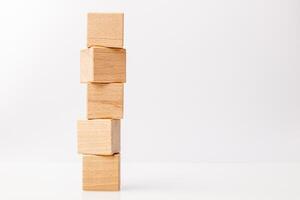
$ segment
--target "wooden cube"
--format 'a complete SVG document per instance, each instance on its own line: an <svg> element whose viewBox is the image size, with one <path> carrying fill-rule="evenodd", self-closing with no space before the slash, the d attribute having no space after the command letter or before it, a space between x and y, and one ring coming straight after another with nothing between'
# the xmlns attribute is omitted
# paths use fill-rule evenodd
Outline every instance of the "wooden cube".
<svg viewBox="0 0 300 200"><path fill-rule="evenodd" d="M123 92L124 88L122 83L110 83L106 84L100 83L88 83L87 86L87 118L90 119L119 119L123 118Z"/></svg>
<svg viewBox="0 0 300 200"><path fill-rule="evenodd" d="M126 82L126 50L124 49L109 48L101 47L93 47L87 49L81 50L80 61L80 80L82 83L93 82L105 83L120 82Z"/></svg>
<svg viewBox="0 0 300 200"><path fill-rule="evenodd" d="M82 154L105 155L112 155L120 152L120 120L110 119L96 119L94 120L79 120L77 124L77 130L78 152Z"/></svg>
<svg viewBox="0 0 300 200"><path fill-rule="evenodd" d="M82 185L84 190L91 191L120 191L120 157L119 153L114 155L108 156L85 155L83 155L83 181Z"/></svg>
<svg viewBox="0 0 300 200"><path fill-rule="evenodd" d="M88 14L87 31L87 47L96 46L113 47L117 48L121 48L123 47L124 23L124 14L122 13L90 13Z"/></svg>

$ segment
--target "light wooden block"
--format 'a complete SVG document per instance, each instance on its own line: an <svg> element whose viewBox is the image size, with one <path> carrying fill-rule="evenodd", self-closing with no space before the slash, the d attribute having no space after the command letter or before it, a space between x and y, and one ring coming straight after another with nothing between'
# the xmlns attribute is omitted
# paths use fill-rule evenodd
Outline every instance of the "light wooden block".
<svg viewBox="0 0 300 200"><path fill-rule="evenodd" d="M120 191L120 157L119 153L114 155L108 156L85 155L83 155L83 190L92 191Z"/></svg>
<svg viewBox="0 0 300 200"><path fill-rule="evenodd" d="M79 120L77 124L78 153L84 154L103 155L112 155L120 152L120 120L110 119L97 119L93 120Z"/></svg>
<svg viewBox="0 0 300 200"><path fill-rule="evenodd" d="M87 118L90 119L119 119L123 118L123 93L124 88L122 83L110 83L106 84L100 83L88 83L87 86Z"/></svg>
<svg viewBox="0 0 300 200"><path fill-rule="evenodd" d="M113 47L118 48L122 48L123 46L124 24L124 14L122 13L90 13L88 14L87 31L87 47L96 46Z"/></svg>
<svg viewBox="0 0 300 200"><path fill-rule="evenodd" d="M81 50L80 57L80 80L82 83L93 82L106 83L121 82L126 82L126 50L124 49L109 48L101 47L92 47L87 49Z"/></svg>

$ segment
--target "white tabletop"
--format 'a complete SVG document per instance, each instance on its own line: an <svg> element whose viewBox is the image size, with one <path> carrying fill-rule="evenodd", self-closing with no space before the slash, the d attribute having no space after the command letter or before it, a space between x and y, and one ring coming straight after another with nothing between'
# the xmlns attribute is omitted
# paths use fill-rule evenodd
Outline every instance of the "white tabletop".
<svg viewBox="0 0 300 200"><path fill-rule="evenodd" d="M122 165L122 192L83 192L81 189L81 167L80 163L0 163L0 199L10 200L13 199L22 199L65 200L69 199L76 200L97 200L101 199L110 200L137 200L156 199L171 200L180 199L184 200L193 199L203 199L207 200L216 199L240 200L253 199L272 200L281 199L300 199L300 163L128 163Z"/></svg>

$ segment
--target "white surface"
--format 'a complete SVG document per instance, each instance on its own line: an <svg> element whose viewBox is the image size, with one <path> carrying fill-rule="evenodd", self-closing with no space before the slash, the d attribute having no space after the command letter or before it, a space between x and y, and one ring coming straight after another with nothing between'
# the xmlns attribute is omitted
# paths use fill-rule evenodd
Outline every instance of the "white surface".
<svg viewBox="0 0 300 200"><path fill-rule="evenodd" d="M300 55L300 17L298 0L216 0L204 1L162 0L143 1L129 0L124 1L90 0L11 0L0 2L0 56L0 113L0 156L2 161L76 161L76 119L85 117L85 86L79 84L79 50L85 47L86 37L86 13L90 11L125 11L125 44L128 55L127 82L125 91L125 118L122 124L122 157L127 161L300 161Z"/></svg>
<svg viewBox="0 0 300 200"><path fill-rule="evenodd" d="M227 200L254 200L280 200L284 199L293 200L298 200L300 197L300 176L300 163L279 163L275 164L265 163L172 163L131 163L122 165L122 192L81 192L81 180L80 176L81 166L73 163L58 163L54 164L40 163L9 163L0 165L0 198L9 200L22 199L38 200L42 199L46 200L50 199L63 200L69 199L76 200L129 200L152 199L172 200L176 199L189 200L201 199L210 200L214 199Z"/></svg>

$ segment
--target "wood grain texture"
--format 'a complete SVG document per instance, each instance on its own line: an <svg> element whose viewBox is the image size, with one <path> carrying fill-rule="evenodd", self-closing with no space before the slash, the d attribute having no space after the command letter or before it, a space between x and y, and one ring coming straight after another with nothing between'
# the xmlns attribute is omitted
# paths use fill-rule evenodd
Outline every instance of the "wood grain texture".
<svg viewBox="0 0 300 200"><path fill-rule="evenodd" d="M103 155L112 155L120 152L120 120L110 119L97 119L95 120L79 120L77 123L77 135L78 153L84 154Z"/></svg>
<svg viewBox="0 0 300 200"><path fill-rule="evenodd" d="M81 50L80 55L80 67L81 71L80 78L81 83L93 82L106 83L122 82L126 82L126 50L124 49L109 48L101 47L92 47L87 49Z"/></svg>
<svg viewBox="0 0 300 200"><path fill-rule="evenodd" d="M96 46L113 47L117 48L121 48L123 47L124 23L124 14L122 13L89 13L88 15L87 30L87 47Z"/></svg>
<svg viewBox="0 0 300 200"><path fill-rule="evenodd" d="M83 155L83 190L92 191L120 191L120 157L119 153L114 155L108 156L85 155Z"/></svg>
<svg viewBox="0 0 300 200"><path fill-rule="evenodd" d="M122 83L110 83L106 84L102 83L88 83L87 86L87 118L90 119L119 119L123 118L123 93L124 88Z"/></svg>

